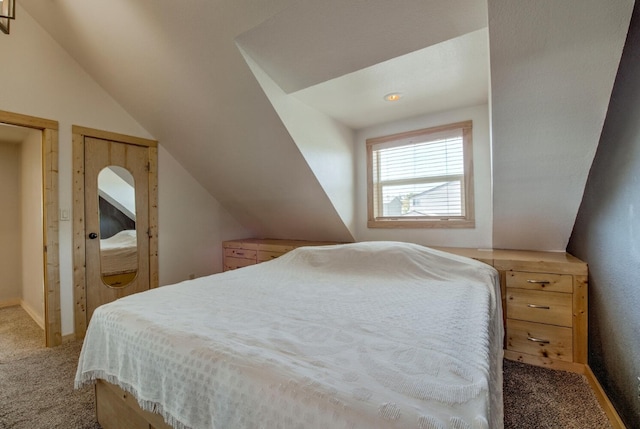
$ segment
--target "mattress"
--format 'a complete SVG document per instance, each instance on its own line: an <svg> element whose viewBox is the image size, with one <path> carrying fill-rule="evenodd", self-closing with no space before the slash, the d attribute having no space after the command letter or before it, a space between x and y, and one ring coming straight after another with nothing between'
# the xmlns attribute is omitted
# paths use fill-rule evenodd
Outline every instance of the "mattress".
<svg viewBox="0 0 640 429"><path fill-rule="evenodd" d="M272 261L129 296L97 308L91 320L81 352L75 382L77 388L101 378L133 394L142 408L162 415L167 423L177 428L503 428L502 385L502 351L503 333L498 274L492 267L469 259L407 243L371 242L345 245L299 248Z"/></svg>

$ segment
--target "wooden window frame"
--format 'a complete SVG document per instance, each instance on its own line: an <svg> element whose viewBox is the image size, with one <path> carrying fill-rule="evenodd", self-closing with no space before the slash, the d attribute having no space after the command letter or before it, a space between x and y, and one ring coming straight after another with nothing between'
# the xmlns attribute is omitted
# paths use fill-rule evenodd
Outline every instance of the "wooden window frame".
<svg viewBox="0 0 640 429"><path fill-rule="evenodd" d="M367 173L367 208L368 218L367 227L372 228L475 228L473 162L472 120L454 123L374 138L366 139ZM417 138L458 129L462 131L463 145L464 167L463 185L464 189L463 198L464 216L449 216L435 217L417 216L385 217L379 216L374 205L379 198L374 198L374 194L378 188L374 182L373 148L383 143L395 143L399 146L407 145Z"/></svg>

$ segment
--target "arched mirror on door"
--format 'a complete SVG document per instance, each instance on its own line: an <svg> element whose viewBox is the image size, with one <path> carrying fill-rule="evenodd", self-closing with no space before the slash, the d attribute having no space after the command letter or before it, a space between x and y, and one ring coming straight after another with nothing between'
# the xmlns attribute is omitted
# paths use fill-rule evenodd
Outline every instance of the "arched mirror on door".
<svg viewBox="0 0 640 429"><path fill-rule="evenodd" d="M139 265L137 246L135 186L135 180L131 172L123 167L111 165L102 169L98 175L98 198L100 230L100 272L103 283L110 287L124 287L131 283L136 277Z"/></svg>

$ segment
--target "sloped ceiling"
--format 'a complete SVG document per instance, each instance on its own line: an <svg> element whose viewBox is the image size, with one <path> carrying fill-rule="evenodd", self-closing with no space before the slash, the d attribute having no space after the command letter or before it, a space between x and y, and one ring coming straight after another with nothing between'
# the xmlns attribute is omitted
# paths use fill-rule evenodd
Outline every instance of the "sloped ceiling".
<svg viewBox="0 0 640 429"><path fill-rule="evenodd" d="M494 240L502 247L564 250L598 139L608 100L631 11L632 0L575 0L566 2L559 18L552 13L556 0L536 0L523 9L505 0L474 0L223 0L178 2L166 0L82 0L21 0L19 4L57 41L243 225L261 237L353 241L353 206L353 192L357 179L348 166L341 171L339 191L319 160L353 156L343 144L322 148L294 140L300 133L285 124L282 101L292 97L315 111L313 129L321 134L325 123L340 133L381 121L380 110L349 116L359 106L374 106L369 97L377 91L353 91L361 83L373 80L363 71L399 57L415 54L454 60L470 49L486 52L487 20L491 42L492 124L499 145L494 145L494 188L501 194L493 199L498 215L494 227ZM573 49L588 25L594 25L596 36L606 40L586 53L596 55L590 63L578 62L575 76L555 75L554 64L542 73L553 82L576 79L581 83L557 99L545 79L533 82L523 97L542 93L530 109L511 109L513 100L524 100L516 82L527 81L526 62L515 67L510 59L528 55L533 63L546 60L538 54L550 49L551 57ZM594 103L593 111L569 124L574 129L590 121L595 124L567 146L564 138L547 142L543 161L521 127L543 129L558 122L557 118L541 115L527 116L561 102L564 114L584 109L584 99L573 95L596 86L598 95L587 100ZM457 88L470 84L457 106L440 105L440 110L487 102L487 74L481 70L447 86ZM527 236L519 231L531 222L529 198L513 184L535 184L536 217L551 225ZM556 169L554 158L569 162L575 171L568 185L558 190ZM443 67L414 59L422 67L429 67L429 81L460 74L464 67L433 72ZM437 111L438 104L416 102L400 115L406 117ZM325 98L332 91L347 91L345 106L342 111ZM379 91L398 90L393 71L377 87ZM554 49L555 37L564 40L577 24L579 32L568 43ZM478 56L468 67L487 67L485 57ZM596 68L583 82L581 66ZM580 10L578 24L568 12L572 7ZM281 107L278 111L270 99L276 91ZM563 28L546 38L549 25ZM526 23L531 11L537 17L535 26ZM314 152L341 151L314 159ZM567 194L572 196L569 204L555 204ZM248 65L263 74L260 84ZM519 53L519 44L532 47ZM521 24L528 32L519 34ZM381 102L378 109L390 109ZM401 86L410 88L410 79ZM424 96L433 99L433 91Z"/></svg>
<svg viewBox="0 0 640 429"><path fill-rule="evenodd" d="M235 43L239 44L260 64L269 70L271 78L287 89L300 89L486 27L486 8L477 0L405 0L399 3L385 0L361 0L346 2L339 0L313 1L275 0L266 2L227 0L186 2L113 0L106 2L96 0L43 2L38 0L23 0L19 3L147 130L183 164L235 218L259 237L322 239L353 241L354 181L352 151L343 145L323 159L351 157L349 165L341 169L341 185L336 196L329 172L324 174L309 155L328 150L295 142L253 75ZM320 111L316 123L328 115Z"/></svg>

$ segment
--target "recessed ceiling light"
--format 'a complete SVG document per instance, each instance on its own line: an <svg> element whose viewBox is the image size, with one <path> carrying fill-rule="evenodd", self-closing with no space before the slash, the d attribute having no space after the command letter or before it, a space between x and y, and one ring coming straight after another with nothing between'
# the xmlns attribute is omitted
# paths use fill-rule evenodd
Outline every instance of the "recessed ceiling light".
<svg viewBox="0 0 640 429"><path fill-rule="evenodd" d="M397 101L401 98L402 94L397 92L393 92L395 93L390 93L385 95L384 98L387 101Z"/></svg>

